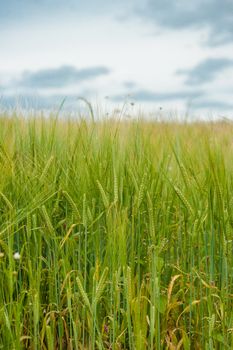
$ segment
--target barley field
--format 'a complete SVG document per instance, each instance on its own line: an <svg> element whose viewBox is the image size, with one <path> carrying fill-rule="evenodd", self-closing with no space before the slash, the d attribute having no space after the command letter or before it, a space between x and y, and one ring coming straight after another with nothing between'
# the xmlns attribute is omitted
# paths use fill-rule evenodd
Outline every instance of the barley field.
<svg viewBox="0 0 233 350"><path fill-rule="evenodd" d="M145 350L214 349L225 350L233 348L233 125L229 122L201 122L189 123L145 121L141 120L120 121L115 118L100 121L51 117L27 117L2 114L0 120L0 349L9 350L30 349L35 350L74 349Z"/></svg>

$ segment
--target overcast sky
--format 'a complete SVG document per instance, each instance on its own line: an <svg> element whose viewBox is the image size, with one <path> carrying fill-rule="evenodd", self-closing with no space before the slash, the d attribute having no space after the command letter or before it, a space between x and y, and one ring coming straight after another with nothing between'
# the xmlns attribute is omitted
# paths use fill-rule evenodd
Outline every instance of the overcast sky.
<svg viewBox="0 0 233 350"><path fill-rule="evenodd" d="M22 96L29 101L36 101L41 106L51 106L66 96L71 99L81 96L102 102L107 95L108 100L119 106L127 99L143 107L149 106L155 110L159 109L203 111L233 116L233 0L196 0L192 2L185 0L119 0L115 3L105 0L93 0L89 1L77 0L8 0L0 2L0 95L5 103L14 101L16 96Z"/></svg>

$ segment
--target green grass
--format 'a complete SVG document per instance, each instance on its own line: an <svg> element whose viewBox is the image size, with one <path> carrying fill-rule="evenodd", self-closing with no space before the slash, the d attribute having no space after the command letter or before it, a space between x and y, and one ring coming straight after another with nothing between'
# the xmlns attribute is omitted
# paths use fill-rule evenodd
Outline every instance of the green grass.
<svg viewBox="0 0 233 350"><path fill-rule="evenodd" d="M109 120L100 122L81 120L77 121L40 118L9 117L2 115L0 121L0 349L69 349L127 349L131 350L156 349L183 350L194 349L233 349L233 126L229 123L198 123L188 124Z"/></svg>

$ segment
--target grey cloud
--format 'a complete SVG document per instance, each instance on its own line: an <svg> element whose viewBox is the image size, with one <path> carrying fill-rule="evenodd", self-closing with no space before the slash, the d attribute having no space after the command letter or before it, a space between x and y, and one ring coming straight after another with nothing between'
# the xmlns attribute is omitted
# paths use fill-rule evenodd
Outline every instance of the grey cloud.
<svg viewBox="0 0 233 350"><path fill-rule="evenodd" d="M74 0L69 0L65 2L61 0L42 0L38 1L26 0L9 0L5 1L1 1L0 8L0 17L1 23L5 23L9 21L14 20L19 21L17 20L33 17L49 14L51 10L56 14L60 10L69 10L74 9L74 5L77 9L81 5L79 0L76 1L76 7Z"/></svg>
<svg viewBox="0 0 233 350"><path fill-rule="evenodd" d="M125 87L129 89L135 88L137 84L133 81L126 81L123 83L124 87Z"/></svg>
<svg viewBox="0 0 233 350"><path fill-rule="evenodd" d="M222 58L210 58L203 61L198 64L193 68L185 70L179 70L178 69L177 74L181 74L186 76L186 84L190 85L194 85L198 84L208 83L214 80L219 74L220 73L225 70L233 67L233 61L232 59Z"/></svg>
<svg viewBox="0 0 233 350"><path fill-rule="evenodd" d="M194 101L191 105L192 108L197 109L204 109L222 111L232 111L233 113L233 104L232 104L225 102L214 100L210 100L210 99L208 100L198 100Z"/></svg>
<svg viewBox="0 0 233 350"><path fill-rule="evenodd" d="M99 14L104 15L127 18L135 16L138 16L168 29L207 28L211 29L208 39L208 45L216 45L224 43L229 43L233 41L233 0L197 0L193 1L181 0L122 0L115 2L104 0L91 0L87 1L77 0L42 0L38 1L26 0L2 0L0 4L0 27L11 20L13 24L21 19L38 17L39 18L49 17L51 12L55 16L60 13L64 18L70 14L80 15L84 13L90 15L95 16Z"/></svg>
<svg viewBox="0 0 233 350"><path fill-rule="evenodd" d="M66 112L78 112L82 107L79 102L78 95L70 95L66 96L59 94L50 96L38 95L28 95L30 94L19 97L12 95L5 95L0 97L0 110L5 109L10 110L18 107L28 111L29 109L38 110L58 111L65 97L65 100L62 110ZM165 102L183 99L187 104L191 99L191 103L188 103L187 107L192 110L198 110L200 109L218 112L233 112L233 104L222 101L205 98L202 92L192 92L184 93L186 92L154 94L153 92L141 90L133 94L133 100L136 100L144 102ZM84 96L90 100L93 95L93 91L84 91L79 95ZM124 100L124 96L117 95L112 99L116 102L121 102Z"/></svg>
<svg viewBox="0 0 233 350"><path fill-rule="evenodd" d="M115 3L111 1L103 0L91 0L87 1L79 0L38 0L40 1L32 0L2 0L0 3L0 27L8 23L13 24L17 23L23 20L38 18L41 20L47 17L49 20L52 12L53 17L62 14L62 20L67 19L67 16L77 16L85 14L90 15L107 14L107 15L111 14L115 15L123 11L130 12L128 8L132 8L132 5L135 0L128 0L125 2L121 0Z"/></svg>
<svg viewBox="0 0 233 350"><path fill-rule="evenodd" d="M165 93L156 93L152 91L144 90L139 90L127 96L119 95L113 96L112 100L116 102L123 102L126 98L142 102L161 103L174 101L181 100L186 103L187 108L195 110L201 109L220 112L221 111L233 111L233 104L229 103L223 101L213 100L207 96L204 91L198 90L200 91L181 91Z"/></svg>
<svg viewBox="0 0 233 350"><path fill-rule="evenodd" d="M17 107L19 107L28 110L31 108L35 109L52 108L56 106L59 102L60 100L60 104L61 104L63 100L62 96L60 99L55 96L49 96L51 97L43 96L39 96L25 95L20 97L13 95L5 95L1 97L0 106L1 108L8 109L13 109Z"/></svg>
<svg viewBox="0 0 233 350"><path fill-rule="evenodd" d="M59 110L64 100L62 110L67 111L75 111L79 109L80 103L77 95L71 95L65 96L61 94L57 94L50 96L26 94L22 96L10 95L5 95L1 97L0 102L0 109L8 109L6 110L14 109L18 107L27 110L27 111L31 109L36 110ZM90 91L87 91L80 94L85 97L89 99L92 95Z"/></svg>
<svg viewBox="0 0 233 350"><path fill-rule="evenodd" d="M79 70L72 66L64 66L57 68L40 70L36 72L24 72L20 80L15 84L19 87L26 88L56 88L63 87L71 85L88 80L96 78L100 76L108 75L110 72L109 68L103 66L80 69Z"/></svg>
<svg viewBox="0 0 233 350"><path fill-rule="evenodd" d="M131 97L135 100L143 102L162 102L166 101L183 100L190 100L203 96L204 93L201 91L181 91L165 93L157 93L152 91L144 90L139 90L132 92L133 93L129 96ZM112 97L112 100L117 101L122 101L127 96L121 95L117 95Z"/></svg>
<svg viewBox="0 0 233 350"><path fill-rule="evenodd" d="M211 45L215 45L233 41L233 0L196 0L192 2L185 0L149 0L142 4L140 9L137 10L137 14L154 22L164 27L172 29L180 29L193 28L197 29L202 28L210 28L210 34L207 42Z"/></svg>

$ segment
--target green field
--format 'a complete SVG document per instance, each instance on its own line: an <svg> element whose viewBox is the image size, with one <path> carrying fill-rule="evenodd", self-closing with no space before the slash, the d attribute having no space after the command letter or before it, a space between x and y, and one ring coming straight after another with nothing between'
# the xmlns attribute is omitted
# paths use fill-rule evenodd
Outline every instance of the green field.
<svg viewBox="0 0 233 350"><path fill-rule="evenodd" d="M1 115L0 124L0 349L8 350L29 349L67 349L158 350L233 349L233 126L230 122L196 123L103 120L98 122L57 118L29 118Z"/></svg>

